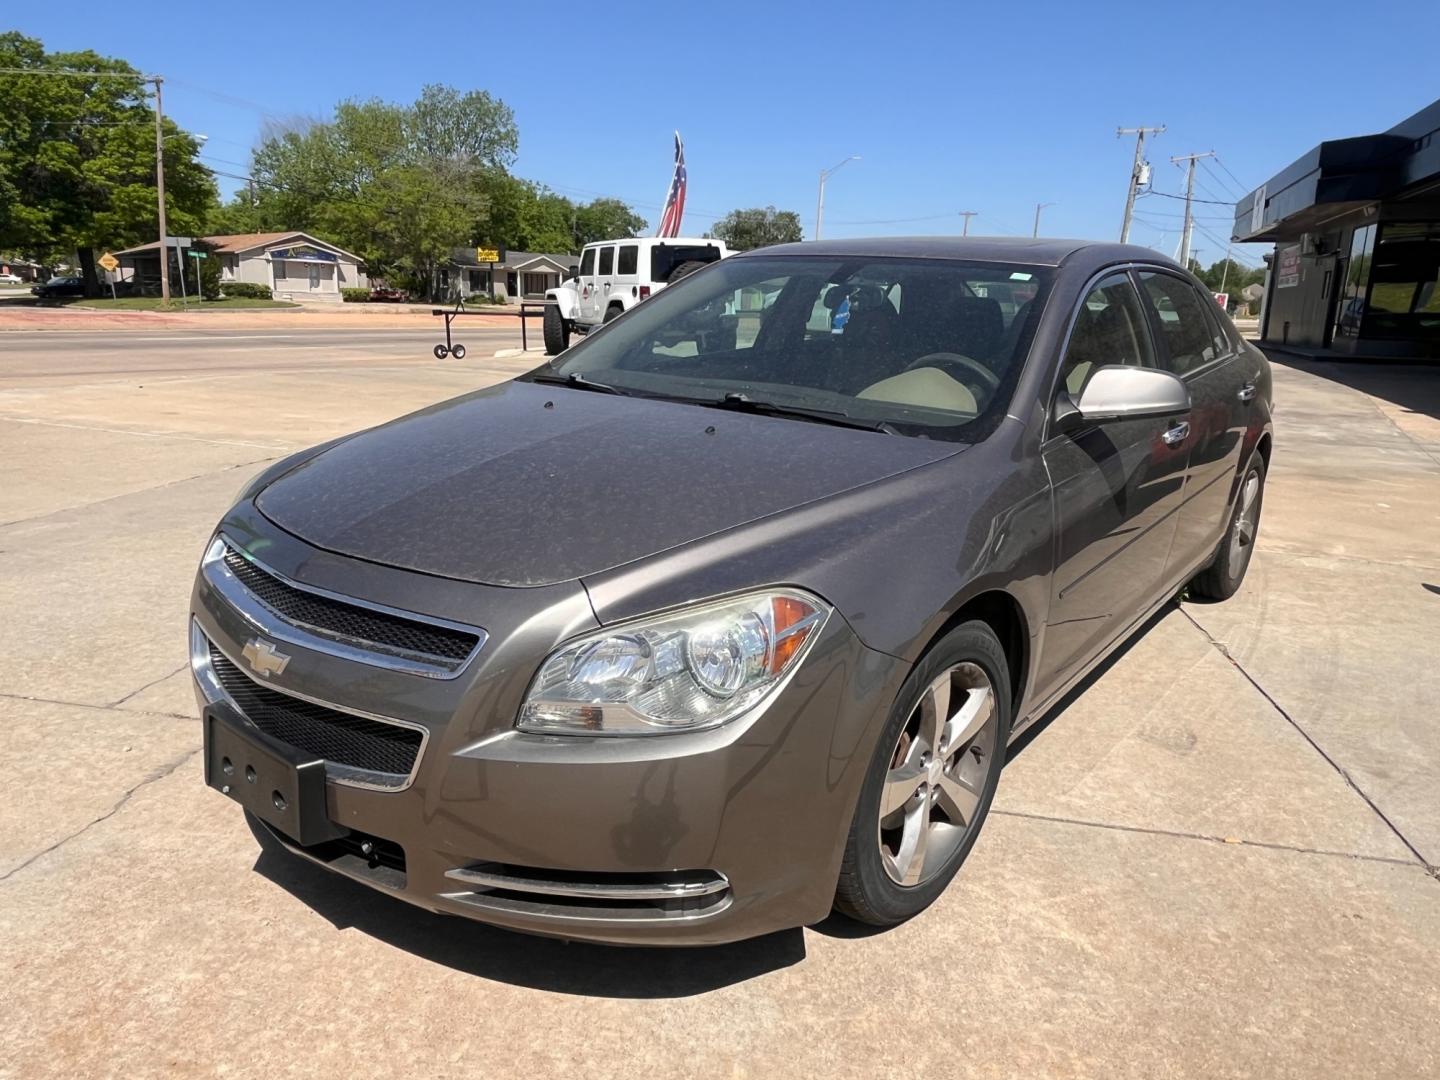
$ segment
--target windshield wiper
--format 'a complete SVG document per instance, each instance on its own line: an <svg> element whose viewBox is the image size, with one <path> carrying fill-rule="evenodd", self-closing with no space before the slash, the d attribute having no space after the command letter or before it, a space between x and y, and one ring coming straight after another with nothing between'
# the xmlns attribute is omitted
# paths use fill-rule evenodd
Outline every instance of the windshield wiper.
<svg viewBox="0 0 1440 1080"><path fill-rule="evenodd" d="M888 422L862 419L841 411L791 405L752 398L742 392L730 392L717 400L692 400L696 404L706 407L771 416L791 418L893 434L901 433Z"/></svg>
<svg viewBox="0 0 1440 1080"><path fill-rule="evenodd" d="M610 394L625 395L629 392L611 385L590 380L577 371L566 375L550 372L540 372L530 375L531 382L561 385L577 389Z"/></svg>

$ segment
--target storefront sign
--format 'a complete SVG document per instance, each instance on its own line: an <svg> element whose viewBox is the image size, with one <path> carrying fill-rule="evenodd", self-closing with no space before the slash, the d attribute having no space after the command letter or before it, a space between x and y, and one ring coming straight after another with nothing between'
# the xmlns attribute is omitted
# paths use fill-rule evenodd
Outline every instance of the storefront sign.
<svg viewBox="0 0 1440 1080"><path fill-rule="evenodd" d="M477 262L482 264L487 263L493 264L503 261L503 249L495 248L491 248L477 247L476 252Z"/></svg>
<svg viewBox="0 0 1440 1080"><path fill-rule="evenodd" d="M338 261L337 256L333 253L317 249L308 245L300 245L281 249L271 249L269 253L272 259L282 259L327 262L333 263Z"/></svg>
<svg viewBox="0 0 1440 1080"><path fill-rule="evenodd" d="M1282 247L1277 250L1276 267L1276 288L1285 288L1297 286L1300 281L1300 264L1301 252L1300 245L1295 244Z"/></svg>

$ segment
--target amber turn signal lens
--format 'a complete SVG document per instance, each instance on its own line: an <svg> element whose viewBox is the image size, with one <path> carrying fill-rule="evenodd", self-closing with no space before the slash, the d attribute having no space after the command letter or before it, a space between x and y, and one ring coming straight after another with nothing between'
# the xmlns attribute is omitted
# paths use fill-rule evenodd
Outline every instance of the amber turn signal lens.
<svg viewBox="0 0 1440 1080"><path fill-rule="evenodd" d="M772 600L774 642L770 665L770 674L778 674L786 669L790 661L800 650L815 624L811 617L817 612L814 607L797 598L786 596L774 596Z"/></svg>

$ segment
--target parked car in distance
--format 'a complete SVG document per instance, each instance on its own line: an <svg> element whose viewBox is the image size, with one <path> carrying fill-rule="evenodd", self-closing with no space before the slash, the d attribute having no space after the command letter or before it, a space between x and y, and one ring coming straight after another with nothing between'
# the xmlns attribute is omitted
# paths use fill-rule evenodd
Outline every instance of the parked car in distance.
<svg viewBox="0 0 1440 1080"><path fill-rule="evenodd" d="M368 302L386 302L401 303L410 301L410 295L406 290L384 286L378 286L371 289Z"/></svg>
<svg viewBox="0 0 1440 1080"><path fill-rule="evenodd" d="M786 245L737 255L697 271L559 357L517 378L293 455L257 476L219 523L194 581L189 632L209 784L241 804L260 840L415 904L524 931L618 943L714 944L815 922L835 908L882 927L914 916L938 898L969 853L994 797L1007 747L1187 584L1193 596L1224 600L1239 588L1254 549L1272 445L1270 368L1189 273L1149 248L1067 241L909 238Z"/></svg>
<svg viewBox="0 0 1440 1080"><path fill-rule="evenodd" d="M0 285L18 285L23 284L23 279L18 275L11 272L0 273Z"/></svg>
<svg viewBox="0 0 1440 1080"><path fill-rule="evenodd" d="M77 276L56 276L30 290L37 298L45 299L72 297L84 297L85 291L83 279Z"/></svg>
<svg viewBox="0 0 1440 1080"><path fill-rule="evenodd" d="M611 321L664 288L679 281L691 273L730 254L728 247L720 240L681 238L631 238L590 244L582 249L580 262L573 276L545 294L547 304L542 321L546 354L557 355L568 347L572 335L587 333Z"/></svg>

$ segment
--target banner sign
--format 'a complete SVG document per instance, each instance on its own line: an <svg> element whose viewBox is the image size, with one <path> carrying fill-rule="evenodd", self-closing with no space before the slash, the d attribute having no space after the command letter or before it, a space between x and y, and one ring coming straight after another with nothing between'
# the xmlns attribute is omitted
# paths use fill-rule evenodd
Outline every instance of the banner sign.
<svg viewBox="0 0 1440 1080"><path fill-rule="evenodd" d="M1299 244L1293 244L1278 248L1276 263L1276 288L1296 287L1300 281L1300 267L1301 249Z"/></svg>
<svg viewBox="0 0 1440 1080"><path fill-rule="evenodd" d="M299 260L330 262L338 262L337 256L333 253L317 249L309 245L298 245L287 248L270 249L269 254L272 259Z"/></svg>

